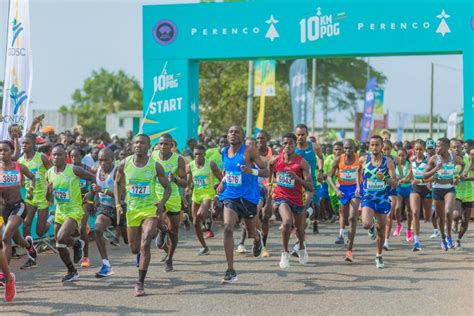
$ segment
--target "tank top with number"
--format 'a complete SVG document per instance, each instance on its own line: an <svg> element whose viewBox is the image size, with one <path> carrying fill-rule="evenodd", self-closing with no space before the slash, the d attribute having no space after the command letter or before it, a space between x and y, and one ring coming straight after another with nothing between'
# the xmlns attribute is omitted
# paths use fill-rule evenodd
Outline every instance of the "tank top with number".
<svg viewBox="0 0 474 316"><path fill-rule="evenodd" d="M303 177L301 166L302 156L296 155L295 159L289 163L285 163L284 158L284 153L281 153L276 161L274 166L275 180L274 199L283 199L296 206L303 206L303 189L301 184L297 182L288 175L289 170L294 173L301 178Z"/></svg>
<svg viewBox="0 0 474 316"><path fill-rule="evenodd" d="M57 174L54 167L48 170L47 173L48 181L52 183L53 193L54 198L58 207L61 212L66 212L73 211L82 210L82 199L81 194L79 177L76 176L73 171L73 165L67 164L63 172Z"/></svg>
<svg viewBox="0 0 474 316"><path fill-rule="evenodd" d="M403 178L407 176L409 171L409 165L410 165L408 160L405 160L405 162L403 166L402 167L402 175L400 175L399 168L395 168L396 174L398 178L399 179ZM410 187L411 185L411 183L404 183L399 185L401 186L399 187Z"/></svg>
<svg viewBox="0 0 474 316"><path fill-rule="evenodd" d="M155 185L156 187L156 174L155 161L149 157L147 164L142 167L137 167L133 160L134 156L130 156L126 158L124 169L126 189L126 194L127 212L140 211L149 211L157 208L155 204L159 202L156 196Z"/></svg>
<svg viewBox="0 0 474 316"><path fill-rule="evenodd" d="M46 173L47 169L46 169L42 160L42 153L36 152L31 160L27 160L25 154L17 161L26 166L35 176L35 186L33 190L33 196L40 197L38 196L44 197L46 189ZM30 180L25 177L25 189L29 191L30 184Z"/></svg>
<svg viewBox="0 0 474 316"><path fill-rule="evenodd" d="M97 185L101 187L103 191L107 190L111 192L113 192L114 188L114 181L115 165L111 171L104 180L100 179L101 168L99 165L96 175L96 181ZM99 203L103 205L111 207L115 207L115 202L114 198L108 195L101 192L99 192Z"/></svg>
<svg viewBox="0 0 474 316"><path fill-rule="evenodd" d="M387 165L387 157L384 155L382 155L382 160L380 166L373 166L371 160L371 154L367 154L365 166L363 173L363 190L364 194L363 199L367 201L372 201L378 203L389 202L388 191L388 187L385 181L377 179L376 175L379 170L385 177L389 177Z"/></svg>
<svg viewBox="0 0 474 316"><path fill-rule="evenodd" d="M193 194L197 194L210 193L210 194L215 193L214 186L215 182L215 178L211 166L211 161L206 159L203 166L198 168L195 160L190 162L190 168L193 180Z"/></svg>
<svg viewBox="0 0 474 316"><path fill-rule="evenodd" d="M154 151L151 156L153 160L159 163L163 168L166 176L170 179L170 175L177 176L179 175L178 166L178 161L179 155L173 152L168 160L161 160L159 155L160 151ZM180 194L179 189L176 183L170 181L171 191L170 198L180 198ZM158 199L161 199L164 193L164 188L160 184L156 184L156 194Z"/></svg>
<svg viewBox="0 0 474 316"><path fill-rule="evenodd" d="M219 198L222 202L225 199L238 199L243 198L255 204L258 204L260 197L260 191L258 185L258 177L248 174L242 172L240 166L246 165L244 157L246 147L243 143L240 149L232 158L228 157L229 146L225 147L222 153L222 157L224 166L225 177L224 188L223 192L220 193Z"/></svg>
<svg viewBox="0 0 474 316"><path fill-rule="evenodd" d="M346 165L345 162L346 155L344 153L340 156L338 168L339 169L338 178L338 183L341 185L355 185L357 182L357 173L359 161L359 156L356 154L354 154L355 158L353 163L349 165Z"/></svg>
<svg viewBox="0 0 474 316"><path fill-rule="evenodd" d="M426 156L425 156L421 162L417 162L417 156L413 157L412 164L411 163L413 178L416 180L424 180L424 174L427 168L428 164L427 165L428 162ZM425 186L428 184L424 183L419 183L418 186Z"/></svg>
<svg viewBox="0 0 474 316"><path fill-rule="evenodd" d="M13 162L14 166L14 170L1 170L0 168L0 188L7 188L18 187L22 184L21 183L22 176L19 164L17 162Z"/></svg>

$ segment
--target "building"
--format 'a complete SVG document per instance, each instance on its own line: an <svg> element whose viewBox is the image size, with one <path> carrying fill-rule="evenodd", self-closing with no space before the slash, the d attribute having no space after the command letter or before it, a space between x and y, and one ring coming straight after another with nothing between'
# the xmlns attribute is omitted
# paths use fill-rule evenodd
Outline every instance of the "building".
<svg viewBox="0 0 474 316"><path fill-rule="evenodd" d="M117 134L119 138L126 138L127 131L131 130L133 133L135 135L139 133L142 123L142 111L120 111L122 112L111 113L107 114L106 121L106 130L111 134Z"/></svg>

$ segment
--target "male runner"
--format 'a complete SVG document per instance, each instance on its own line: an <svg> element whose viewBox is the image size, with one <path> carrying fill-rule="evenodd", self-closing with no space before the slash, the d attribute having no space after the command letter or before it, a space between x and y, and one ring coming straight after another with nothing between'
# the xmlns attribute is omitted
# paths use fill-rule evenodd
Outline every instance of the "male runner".
<svg viewBox="0 0 474 316"><path fill-rule="evenodd" d="M84 241L79 239L75 241L72 236L80 228L80 224L84 214L82 208L82 200L80 186L80 178L93 182L96 178L81 167L70 165L66 163L66 152L63 145L59 143L52 147L52 159L53 167L49 169L46 176L47 188L47 199L51 204L53 201L53 195L57 205L55 217L55 229L54 234L58 251L61 259L67 268L68 272L61 282L70 282L79 278L79 274L71 261L70 254L67 247L73 247L74 255L73 259L75 264L79 263L84 257Z"/></svg>
<svg viewBox="0 0 474 316"><path fill-rule="evenodd" d="M164 206L171 194L171 188L162 166L147 155L151 145L149 136L142 134L138 134L135 138L133 144L133 155L120 162L116 175L114 191L117 215L117 225L119 225L124 212L120 201L124 201L122 192L126 192L126 198L127 210L126 214L127 224L127 232L132 254L137 255L140 253L139 260L139 277L135 287L135 296L145 296L144 283L151 257L150 247L152 239L156 231L158 221L157 217L163 214ZM157 200L155 187L157 178L164 190L162 200Z"/></svg>
<svg viewBox="0 0 474 316"><path fill-rule="evenodd" d="M458 186L458 191L456 192L457 198L461 199L461 214L459 214L461 221L461 225L458 234L456 245L459 248L461 248L461 240L468 228L469 222L471 218L471 213L474 207L474 149L471 149L469 155L470 156L465 156L464 163L466 167L464 172L461 176L460 182Z"/></svg>
<svg viewBox="0 0 474 316"><path fill-rule="evenodd" d="M382 257L382 253L385 239L385 228L387 220L387 216L390 212L391 208L389 197L389 187L395 188L397 184L394 165L391 159L382 154L382 137L375 135L370 138L369 147L370 154L359 159L358 175L357 180L356 197L361 192L359 187L361 179L363 184L362 209L362 219L364 229L368 230L369 237L374 241L378 235L377 244L377 251L375 261L376 267L380 269L384 268L384 262ZM376 223L372 222L375 215Z"/></svg>
<svg viewBox="0 0 474 316"><path fill-rule="evenodd" d="M348 237L349 241L345 258L346 261L353 262L353 256L352 251L356 230L357 218L360 202L359 197L356 193L357 185L358 181L357 177L358 175L357 171L359 163L359 157L355 152L355 144L352 139L348 139L343 142L344 153L334 159L331 170L329 172L327 178L328 183L335 191L341 203L339 220L340 230L338 239L336 239L336 243L340 243L344 244L344 230L347 220L349 223ZM337 175L339 187L334 183L333 176Z"/></svg>
<svg viewBox="0 0 474 316"><path fill-rule="evenodd" d="M29 242L33 243L30 230L32 222L37 210L38 212L38 216L36 226L36 234L41 237L47 232L48 232L52 223L53 217L48 221L49 210L48 207L48 203L45 198L46 190L46 172L52 165L45 155L35 151L35 146L36 136L33 134L26 134L23 139L22 148L23 154L19 160L19 162L27 167L35 176L35 183L32 200L26 198L25 201L27 213L23 227L23 234ZM19 269L27 269L36 267L36 260L28 256L27 261ZM28 192L31 183L25 178L25 188Z"/></svg>
<svg viewBox="0 0 474 316"><path fill-rule="evenodd" d="M215 179L217 178L219 182L222 180L222 175L215 163L209 160L205 159L205 147L199 144L194 147L194 155L195 159L186 167L188 185L187 186L192 193L192 214L194 227L198 240L202 246L198 253L199 256L211 254L207 246L203 234L202 227L202 223L205 222L209 214L210 206L216 195L215 187Z"/></svg>
<svg viewBox="0 0 474 316"><path fill-rule="evenodd" d="M171 194L165 205L163 216L158 218L158 225L159 233L156 242L158 248L163 249L167 233L171 241L168 247L168 252L164 271L169 272L174 271L173 264L173 256L178 243L178 234L180 222L181 205L181 197L179 188L185 189L187 184L186 173L186 166L185 161L182 156L171 151L173 144L173 138L168 134L162 134L158 143L159 150L153 152L151 158L162 166L167 177L170 183ZM163 199L164 187L160 186L156 186L156 194L158 199Z"/></svg>
<svg viewBox="0 0 474 316"><path fill-rule="evenodd" d="M253 254L256 258L260 256L263 248L261 232L256 229L255 218L257 214L257 205L260 199L257 177L268 177L268 171L256 148L252 146L247 146L243 144L243 130L241 126L236 125L229 127L228 136L229 146L224 149L222 154L225 176L218 189L220 201L223 201L224 207L224 246L228 268L225 273L222 283L233 283L237 281L237 274L234 269L233 262L233 254L234 242L233 233L235 225L239 218L244 220L249 238L254 238ZM260 169L253 169L255 165Z"/></svg>
<svg viewBox="0 0 474 316"><path fill-rule="evenodd" d="M282 141L282 152L276 157L269 162L270 175L271 183L274 176L275 178L274 198L275 206L279 211L282 221L282 240L283 250L280 262L280 268L287 269L290 267L290 256L288 246L290 235L293 227L296 227L299 243L298 255L300 264L307 264L309 257L304 243L305 225L306 216L303 199L303 187L310 192L313 190L309 166L302 156L296 154L295 150L297 138L293 133L288 133L283 136ZM266 209L271 209L272 198L269 193L266 203Z"/></svg>

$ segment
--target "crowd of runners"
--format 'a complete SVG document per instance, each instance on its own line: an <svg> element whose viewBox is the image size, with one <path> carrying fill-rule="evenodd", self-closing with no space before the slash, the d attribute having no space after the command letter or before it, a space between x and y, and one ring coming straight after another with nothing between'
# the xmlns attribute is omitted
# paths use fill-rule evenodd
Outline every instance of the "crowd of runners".
<svg viewBox="0 0 474 316"><path fill-rule="evenodd" d="M10 128L10 140L0 140L0 199L2 214L0 225L4 230L0 254L0 284L5 287L5 301L12 301L15 295L15 276L9 269L10 260L19 247L25 248L27 256L20 269L35 268L39 263L35 240L31 237L33 228L37 236L43 236L54 226L55 246L67 271L61 282L70 282L79 278L78 267L87 268L91 265L89 258L89 216L96 217L92 233L103 263L96 273L97 279L113 275L113 258L109 258L107 247L125 242L135 256L138 276L134 290L134 296L145 296L145 280L151 259L152 245L160 249L165 272L173 272L173 258L178 245L180 224L193 226L201 248L195 250L198 256L208 255L211 251L205 240L214 237L212 222L217 218L223 221L223 241L227 265L221 283L235 283L238 278L234 265L234 252L246 252L245 238L252 239L252 252L255 257L269 257L266 246L271 219L280 222L282 251L279 265L281 269L289 269L292 256L297 257L300 264L306 264L310 260L305 243L307 227L312 227L313 233L318 234L318 221L338 221L340 229L334 243L346 245L344 260L350 263L357 259L355 238L358 218L376 246L375 266L384 269L383 250L390 250L389 239L404 232L413 252L421 252L423 238L439 239L443 252L460 246L467 230L474 202L474 142L443 138L392 144L388 130L371 137L367 144L358 144L352 139L319 145L303 123L292 132L271 143L269 134L261 129L254 138L245 138L243 129L237 125L229 127L227 134L215 140L214 146L202 141L189 141L181 153L171 134L161 134L154 147L149 136L143 134L131 135L124 141L105 132L97 140L67 132L56 135L52 126L39 129L41 117L35 119L28 133L23 136L18 129ZM420 219L433 224L432 236L420 234ZM234 231L240 227L242 232L240 243L235 248ZM106 242L105 235L114 226L112 242ZM294 245L288 244L292 233L298 239Z"/></svg>

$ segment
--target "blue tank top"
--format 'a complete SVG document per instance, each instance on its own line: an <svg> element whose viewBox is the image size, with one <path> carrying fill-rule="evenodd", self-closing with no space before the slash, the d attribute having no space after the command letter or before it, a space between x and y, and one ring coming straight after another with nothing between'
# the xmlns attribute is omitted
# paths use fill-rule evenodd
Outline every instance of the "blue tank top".
<svg viewBox="0 0 474 316"><path fill-rule="evenodd" d="M367 201L372 201L378 203L389 202L389 198L388 193L390 187L385 182L376 178L377 171L381 171L385 176L385 177L389 177L387 165L387 157L383 155L381 164L376 167L372 165L371 160L371 156L372 155L368 154L366 160L365 167L363 173L363 199Z"/></svg>
<svg viewBox="0 0 474 316"><path fill-rule="evenodd" d="M226 199L236 199L243 198L255 204L258 204L260 197L260 191L258 185L258 177L251 175L242 172L240 166L245 165L244 155L246 146L243 144L237 154L231 158L228 157L229 146L225 147L222 152L223 168L225 172L224 190L219 195L220 202Z"/></svg>
<svg viewBox="0 0 474 316"><path fill-rule="evenodd" d="M313 184L317 183L316 171L317 169L317 158L315 153L313 149L312 143L308 143L308 147L307 148L303 150L298 148L297 146L295 149L295 153L302 156L308 163L310 167L310 171L313 182Z"/></svg>

